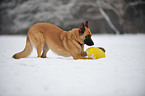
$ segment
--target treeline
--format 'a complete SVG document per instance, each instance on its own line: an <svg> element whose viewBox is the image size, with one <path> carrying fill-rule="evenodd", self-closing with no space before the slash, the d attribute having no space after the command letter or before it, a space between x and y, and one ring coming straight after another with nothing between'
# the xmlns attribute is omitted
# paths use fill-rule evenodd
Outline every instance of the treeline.
<svg viewBox="0 0 145 96"><path fill-rule="evenodd" d="M26 34L29 28L34 24L40 22L46 22L54 24L60 27L65 30L69 30L76 27L79 27L81 22L88 20L92 33L99 33L104 34L109 33L114 34L135 33L145 33L145 1L143 0L1 0L0 3L0 34Z"/></svg>

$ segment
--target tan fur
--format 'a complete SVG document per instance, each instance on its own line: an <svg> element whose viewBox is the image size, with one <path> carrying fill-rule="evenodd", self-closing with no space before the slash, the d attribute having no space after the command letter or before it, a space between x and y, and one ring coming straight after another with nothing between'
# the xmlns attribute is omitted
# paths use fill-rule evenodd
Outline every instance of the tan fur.
<svg viewBox="0 0 145 96"><path fill-rule="evenodd" d="M27 34L27 40L25 49L21 52L16 54L13 56L15 59L24 58L28 56L31 53L32 49L32 44L35 48L36 46L38 56L36 57L41 57L46 58L46 54L49 49L50 49L56 53L56 54L67 57L70 56L71 56L75 59L93 59L91 58L85 57L85 56L81 54L85 54L84 49L84 41L83 41L86 35L90 34L91 35L89 28L85 27L85 31L84 34L80 35L79 33L79 29L81 28L76 28L69 31L65 31L56 26L52 24L46 23L38 23L34 25L29 29L29 30ZM77 42L79 42L83 45L81 47L80 44ZM43 49L43 53L41 53L42 51Z"/></svg>

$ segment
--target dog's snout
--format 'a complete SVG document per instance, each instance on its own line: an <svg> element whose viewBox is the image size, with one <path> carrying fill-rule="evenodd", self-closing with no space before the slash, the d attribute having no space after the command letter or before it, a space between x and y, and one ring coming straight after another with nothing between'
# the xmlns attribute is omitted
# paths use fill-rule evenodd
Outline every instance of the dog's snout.
<svg viewBox="0 0 145 96"><path fill-rule="evenodd" d="M84 43L89 46L95 45L94 44L94 43L91 38L91 35L87 35L85 38Z"/></svg>

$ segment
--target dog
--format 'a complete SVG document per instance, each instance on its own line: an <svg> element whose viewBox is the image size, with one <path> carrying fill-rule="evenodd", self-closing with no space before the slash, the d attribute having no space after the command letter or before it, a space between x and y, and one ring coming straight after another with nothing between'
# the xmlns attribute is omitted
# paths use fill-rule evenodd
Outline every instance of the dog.
<svg viewBox="0 0 145 96"><path fill-rule="evenodd" d="M71 56L75 59L93 59L89 57L86 57L86 53L84 50L84 44L85 44L89 46L95 45L91 38L91 32L88 26L88 21L86 21L84 25L83 21L80 26L80 28L73 28L73 29L69 31L65 31L54 25L49 23L38 23L34 25L29 29L27 34L26 45L23 51L18 53L12 56L16 59L28 57L31 52L32 52L33 46L37 49L37 52L38 56L36 57L47 58L46 55L49 49L50 49L54 52L59 55L64 56L66 57Z"/></svg>

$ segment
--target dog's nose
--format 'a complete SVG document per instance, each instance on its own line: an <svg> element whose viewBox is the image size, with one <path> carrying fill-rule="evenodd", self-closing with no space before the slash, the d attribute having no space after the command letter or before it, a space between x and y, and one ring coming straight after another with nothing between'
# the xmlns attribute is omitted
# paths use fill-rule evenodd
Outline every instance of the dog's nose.
<svg viewBox="0 0 145 96"><path fill-rule="evenodd" d="M90 43L93 45L94 45L94 42Z"/></svg>
<svg viewBox="0 0 145 96"><path fill-rule="evenodd" d="M92 42L89 43L88 46L93 46L94 44L93 40Z"/></svg>

